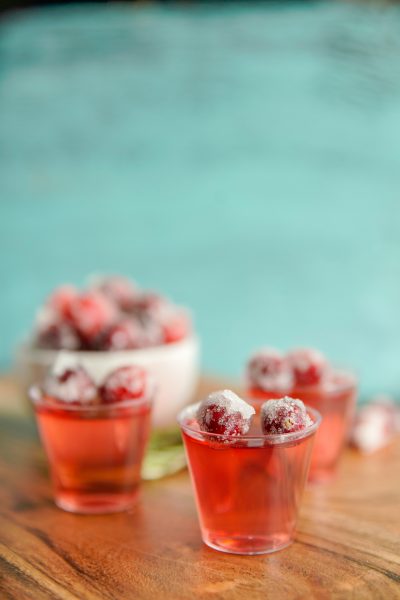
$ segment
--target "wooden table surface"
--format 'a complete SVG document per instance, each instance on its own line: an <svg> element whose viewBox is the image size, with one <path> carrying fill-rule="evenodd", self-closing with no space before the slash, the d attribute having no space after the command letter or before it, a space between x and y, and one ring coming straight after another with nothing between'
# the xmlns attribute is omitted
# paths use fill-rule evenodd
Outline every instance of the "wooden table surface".
<svg viewBox="0 0 400 600"><path fill-rule="evenodd" d="M58 509L53 504L45 457L40 447L33 422L10 396L14 389L12 383L3 381L0 390L2 413L0 419L0 598L24 599L96 599L137 600L202 598L207 599L353 598L400 599L400 440L367 459L349 450L345 456L339 476L333 484L308 488L305 493L295 544L283 551L270 555L251 557L222 554L207 548L201 541L192 492L187 471L159 481L144 483L141 504L132 512L103 516L82 516L69 514ZM205 381L206 388L215 382Z"/></svg>

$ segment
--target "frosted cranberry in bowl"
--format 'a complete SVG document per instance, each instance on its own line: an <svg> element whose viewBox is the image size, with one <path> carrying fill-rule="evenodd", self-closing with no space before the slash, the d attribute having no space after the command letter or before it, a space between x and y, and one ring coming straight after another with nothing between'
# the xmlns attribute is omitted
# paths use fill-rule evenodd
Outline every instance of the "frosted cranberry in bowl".
<svg viewBox="0 0 400 600"><path fill-rule="evenodd" d="M33 332L28 341L19 347L16 358L20 378L26 389L37 380L42 380L50 366L54 363L58 351L66 351L99 380L104 377L114 368L131 364L141 366L151 373L158 384L154 399L153 424L158 430L174 426L177 412L191 399L198 381L200 345L188 309L176 305L161 294L141 289L137 283L121 276L106 276L92 279L88 287L82 290L66 285L61 286L52 293L38 313Z"/></svg>

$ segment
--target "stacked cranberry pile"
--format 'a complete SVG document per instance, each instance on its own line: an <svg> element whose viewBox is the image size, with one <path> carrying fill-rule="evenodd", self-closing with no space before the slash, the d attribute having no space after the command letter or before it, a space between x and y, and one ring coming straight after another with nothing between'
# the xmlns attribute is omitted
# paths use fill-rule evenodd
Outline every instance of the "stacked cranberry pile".
<svg viewBox="0 0 400 600"><path fill-rule="evenodd" d="M64 368L59 371L51 371L44 380L42 392L48 401L76 406L92 406L118 403L134 399L141 399L149 396L152 390L151 381L145 370L137 366L130 365L118 368L110 373L98 387L83 366L76 366Z"/></svg>
<svg viewBox="0 0 400 600"><path fill-rule="evenodd" d="M135 349L177 342L188 336L191 331L191 320L186 310L173 304L166 298L158 294L141 290L130 280L119 276L114 276L100 279L88 289L81 292L69 285L62 286L56 289L39 312L34 333L34 343L37 347L49 349L113 351Z"/></svg>
<svg viewBox="0 0 400 600"><path fill-rule="evenodd" d="M296 388L313 386L321 384L331 373L331 369L325 357L317 350L306 348L292 350L285 355L272 348L264 348L253 355L248 362L246 373L248 387L270 392L286 394Z"/></svg>
<svg viewBox="0 0 400 600"><path fill-rule="evenodd" d="M200 405L197 411L196 420L201 431L217 434L221 436L242 436L247 434L251 426L255 411L253 407L228 389L211 393ZM260 422L260 432L255 429L254 434L282 434L298 432L313 424L307 413L304 403L300 400L285 397L280 399L272 399L265 402L261 407Z"/></svg>

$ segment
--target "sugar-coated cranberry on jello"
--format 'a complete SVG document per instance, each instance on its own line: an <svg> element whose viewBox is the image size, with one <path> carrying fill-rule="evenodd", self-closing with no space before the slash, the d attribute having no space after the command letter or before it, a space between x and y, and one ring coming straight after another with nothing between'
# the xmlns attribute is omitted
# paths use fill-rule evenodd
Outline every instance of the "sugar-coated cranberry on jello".
<svg viewBox="0 0 400 600"><path fill-rule="evenodd" d="M247 383L250 388L255 388L267 392L279 392L283 393L287 392L291 389L293 382L293 376L287 358L277 350L273 348L262 348L251 356L247 364L246 373Z"/></svg>
<svg viewBox="0 0 400 600"><path fill-rule="evenodd" d="M313 423L307 413L304 403L300 400L287 397L279 399L272 399L265 402L261 408L261 425L264 434L280 434L293 433L304 429Z"/></svg>
<svg viewBox="0 0 400 600"><path fill-rule="evenodd" d="M44 394L52 400L58 401L62 403L86 405L97 402L97 389L95 384L85 369L80 366L73 366L50 372L44 380L43 389Z"/></svg>
<svg viewBox="0 0 400 600"><path fill-rule="evenodd" d="M328 365L327 361L324 355L317 350L310 348L301 348L290 351L287 355L287 359L292 370L295 386L311 386L319 384L326 374Z"/></svg>
<svg viewBox="0 0 400 600"><path fill-rule="evenodd" d="M149 393L151 386L147 372L141 367L134 365L119 367L108 375L99 389L99 394L102 402L107 403L116 403L128 400L145 397Z"/></svg>
<svg viewBox="0 0 400 600"><path fill-rule="evenodd" d="M252 417L255 413L255 409L230 390L222 390L213 392L204 400L200 403L196 416L200 429L205 432L223 435L237 436L244 435L249 431Z"/></svg>

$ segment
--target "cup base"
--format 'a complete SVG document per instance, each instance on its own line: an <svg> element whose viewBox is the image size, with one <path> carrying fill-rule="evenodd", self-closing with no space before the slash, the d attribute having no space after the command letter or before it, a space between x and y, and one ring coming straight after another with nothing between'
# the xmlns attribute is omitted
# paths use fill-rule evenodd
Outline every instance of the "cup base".
<svg viewBox="0 0 400 600"><path fill-rule="evenodd" d="M203 537L203 541L206 545L215 550L226 553L244 555L251 555L268 554L280 551L288 546L293 542L293 538L286 535L267 536L241 536L229 537L211 533L208 537Z"/></svg>
<svg viewBox="0 0 400 600"><path fill-rule="evenodd" d="M106 514L125 511L130 509L137 503L138 493L136 490L133 494L92 493L86 493L74 494L68 493L58 494L55 498L55 502L58 507L68 512L80 514L92 515L99 514Z"/></svg>

